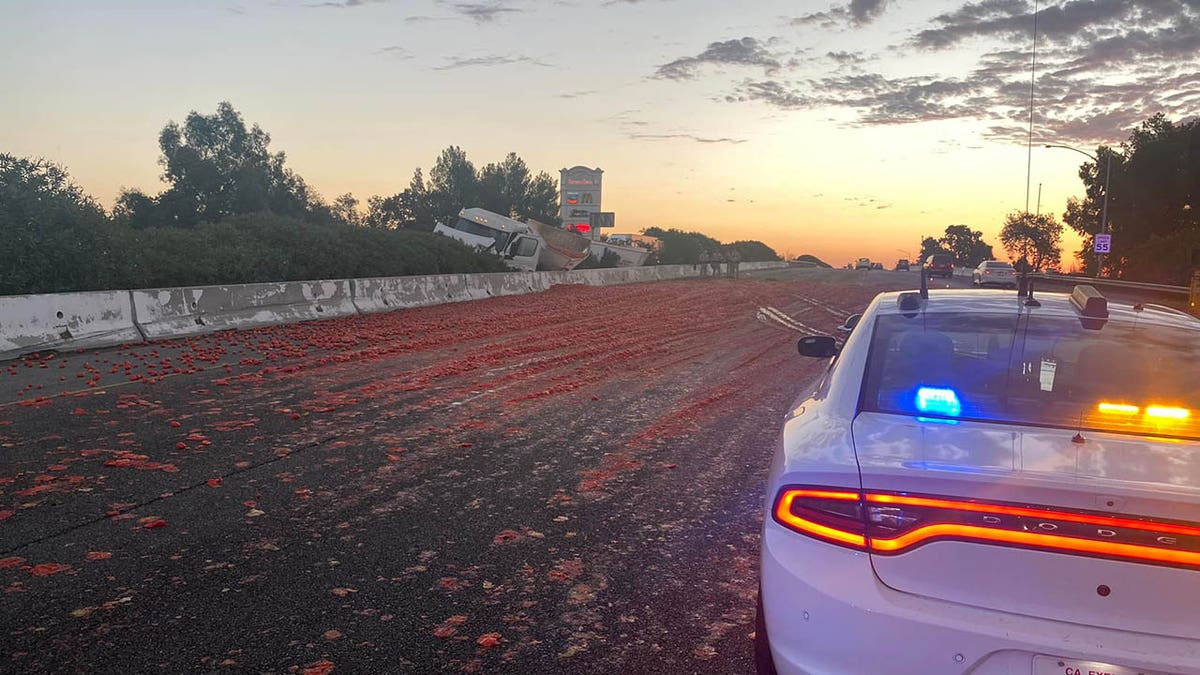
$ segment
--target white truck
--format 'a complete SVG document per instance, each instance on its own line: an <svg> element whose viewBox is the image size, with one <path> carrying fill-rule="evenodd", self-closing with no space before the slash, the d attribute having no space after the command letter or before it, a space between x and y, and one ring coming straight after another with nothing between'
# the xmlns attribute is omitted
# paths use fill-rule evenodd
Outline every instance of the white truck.
<svg viewBox="0 0 1200 675"><path fill-rule="evenodd" d="M639 266L643 265L651 253L651 250L626 243L627 239L621 239L617 237L628 237L628 235L612 235L605 241L591 241L591 254L601 259L607 251L618 256L620 260L618 266L622 267Z"/></svg>
<svg viewBox="0 0 1200 675"><path fill-rule="evenodd" d="M547 270L571 270L588 257L590 240L578 234L531 220L525 223L479 208L464 208L451 226L437 224L434 232L460 241L481 251L489 251L503 258L511 266L524 271Z"/></svg>

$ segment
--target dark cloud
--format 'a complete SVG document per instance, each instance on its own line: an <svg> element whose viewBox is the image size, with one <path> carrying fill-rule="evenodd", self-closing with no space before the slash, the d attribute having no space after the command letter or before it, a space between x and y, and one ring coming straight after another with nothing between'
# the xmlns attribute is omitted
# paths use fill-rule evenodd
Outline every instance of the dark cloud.
<svg viewBox="0 0 1200 675"><path fill-rule="evenodd" d="M661 79L682 80L693 79L697 76L699 67L708 64L762 67L769 76L782 66L775 56L770 53L762 43L751 37L711 43L698 55L676 59L659 67L654 76Z"/></svg>
<svg viewBox="0 0 1200 675"><path fill-rule="evenodd" d="M798 91L785 83L773 80L755 81L748 80L733 94L726 97L726 102L760 101L782 109L804 109L816 107L822 103L823 99L819 97Z"/></svg>
<svg viewBox="0 0 1200 675"><path fill-rule="evenodd" d="M857 65L865 63L870 59L860 52L836 51L830 51L826 53L826 57L834 61L839 64L846 65Z"/></svg>
<svg viewBox="0 0 1200 675"><path fill-rule="evenodd" d="M391 1L389 0L343 0L339 1L330 1L305 5L308 7L351 8Z"/></svg>
<svg viewBox="0 0 1200 675"><path fill-rule="evenodd" d="M507 13L516 13L522 10L509 6L501 0L493 0L489 2L443 2L442 4L458 13L479 23L491 22Z"/></svg>
<svg viewBox="0 0 1200 675"><path fill-rule="evenodd" d="M703 137L692 134L681 133L661 134L644 134L636 133L629 135L629 138L636 140L660 140L683 139L705 144L717 144L721 143L734 144L740 144L746 142L746 139L740 139L725 137Z"/></svg>
<svg viewBox="0 0 1200 675"><path fill-rule="evenodd" d="M826 11L812 13L789 19L790 24L796 26L818 25L822 27L830 28L843 24L848 24L854 26L862 26L870 23L883 14L889 0L852 0L848 4L834 7Z"/></svg>
<svg viewBox="0 0 1200 675"><path fill-rule="evenodd" d="M851 0L847 8L853 22L857 24L862 24L869 23L882 14L887 4L887 0Z"/></svg>
<svg viewBox="0 0 1200 675"><path fill-rule="evenodd" d="M401 60L405 60L413 58L412 54L407 48L397 45L393 45L380 48L375 52L378 54L384 55Z"/></svg>
<svg viewBox="0 0 1200 675"><path fill-rule="evenodd" d="M453 58L442 65L433 67L433 70L449 70L474 67L489 67L514 64L529 64L544 67L552 67L551 65L528 56L498 55L488 55L490 56Z"/></svg>
<svg viewBox="0 0 1200 675"><path fill-rule="evenodd" d="M1067 0L1069 1L1039 9L1037 19L1038 36L1049 45L1064 45L1090 41L1136 26L1145 26L1179 17L1181 11L1198 7L1194 0L1147 0L1139 3L1126 0ZM946 49L971 38L984 38L1026 42L1031 39L1033 27L1032 4L1026 0L982 0L981 2L969 3L957 10L934 18L935 27L921 31L912 39L916 46L931 49Z"/></svg>
<svg viewBox="0 0 1200 675"><path fill-rule="evenodd" d="M1200 109L1200 3L1195 0L1147 0L1135 3L1116 0L1069 0L1039 12L1039 43L1035 98L1035 135L1067 142L1114 142L1123 139L1131 128L1160 110L1172 118L1189 118ZM916 33L899 51L915 48L939 50L970 40L1027 47L1023 49L1005 46L983 54L969 71L953 76L934 73L922 76L890 77L859 70L862 55L851 52L829 52L825 56L837 64L836 70L823 76L794 81L770 78L744 80L725 100L733 102L755 101L786 110L837 108L852 110L857 125L890 125L952 119L982 120L987 138L1017 140L1027 136L1032 5L1024 0L981 0L934 18L932 27Z"/></svg>

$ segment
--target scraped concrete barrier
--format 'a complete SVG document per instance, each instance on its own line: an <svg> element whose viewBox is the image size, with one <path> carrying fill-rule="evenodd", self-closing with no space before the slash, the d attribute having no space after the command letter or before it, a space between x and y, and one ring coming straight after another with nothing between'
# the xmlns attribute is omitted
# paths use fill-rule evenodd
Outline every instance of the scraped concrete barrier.
<svg viewBox="0 0 1200 675"><path fill-rule="evenodd" d="M512 273L461 274L368 278L354 280L355 285L354 304L361 313L375 313L399 309L512 295L525 294L547 290L552 284L546 273L510 272Z"/></svg>
<svg viewBox="0 0 1200 675"><path fill-rule="evenodd" d="M149 340L205 333L222 330L251 328L260 326L336 317L356 314L352 281L346 280L310 281L136 290L130 293L137 323Z"/></svg>
<svg viewBox="0 0 1200 675"><path fill-rule="evenodd" d="M228 329L241 329L350 315L546 291L555 285L578 284L597 286L703 277L701 265L665 265L568 271L459 274L189 287L0 297L0 360L40 350L98 347L199 334ZM787 266L786 262L742 263L743 271ZM722 275L729 270L722 264Z"/></svg>
<svg viewBox="0 0 1200 675"><path fill-rule="evenodd" d="M13 296L0 296L0 359L46 350L100 347L144 341L134 323L128 290Z"/></svg>
<svg viewBox="0 0 1200 675"><path fill-rule="evenodd" d="M761 262L757 262L739 263L739 270L750 270L779 269L788 267L789 263L786 261L763 261Z"/></svg>

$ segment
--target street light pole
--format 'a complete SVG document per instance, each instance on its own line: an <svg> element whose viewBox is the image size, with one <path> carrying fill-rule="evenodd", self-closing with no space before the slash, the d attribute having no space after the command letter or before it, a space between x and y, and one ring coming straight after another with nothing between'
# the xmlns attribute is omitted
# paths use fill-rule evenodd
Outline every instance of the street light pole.
<svg viewBox="0 0 1200 675"><path fill-rule="evenodd" d="M1104 233L1108 227L1107 211L1108 207L1109 189L1111 174L1111 166L1112 152L1110 148L1107 154L1106 163L1104 196L1102 210L1102 219L1097 233ZM1097 157L1089 153L1071 146L1059 144L1045 144L1045 148L1060 148L1072 150L1090 158L1098 165L1099 161ZM1104 258L1104 254L1098 254L1098 266L1095 277L1100 278Z"/></svg>
<svg viewBox="0 0 1200 675"><path fill-rule="evenodd" d="M1111 162L1112 154L1111 148L1107 154L1106 169L1105 191L1102 212L1101 232L1107 231L1109 225L1107 217L1108 200L1109 192L1109 183L1111 176ZM1101 272L1104 256L1102 253L1098 259L1098 263L1097 278L1099 278Z"/></svg>

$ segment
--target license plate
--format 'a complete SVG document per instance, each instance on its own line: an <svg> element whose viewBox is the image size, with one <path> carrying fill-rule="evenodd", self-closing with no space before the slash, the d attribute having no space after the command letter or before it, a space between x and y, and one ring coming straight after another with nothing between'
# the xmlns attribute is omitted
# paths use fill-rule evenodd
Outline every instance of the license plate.
<svg viewBox="0 0 1200 675"><path fill-rule="evenodd" d="M1042 656L1034 656L1033 675L1165 675L1167 674L1092 661Z"/></svg>

